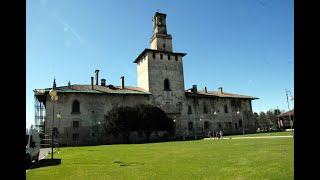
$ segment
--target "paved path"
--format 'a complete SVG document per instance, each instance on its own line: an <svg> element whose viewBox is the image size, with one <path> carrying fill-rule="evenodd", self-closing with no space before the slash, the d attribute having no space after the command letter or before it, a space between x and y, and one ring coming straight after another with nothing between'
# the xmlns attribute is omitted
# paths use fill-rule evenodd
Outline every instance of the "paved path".
<svg viewBox="0 0 320 180"><path fill-rule="evenodd" d="M227 140L238 139L250 139L265 138L293 138L293 136L258 136L254 137L234 137L228 138L230 137L224 137L223 140ZM213 138L209 139L211 138L204 138L204 140L214 140ZM219 139L214 139L217 140Z"/></svg>

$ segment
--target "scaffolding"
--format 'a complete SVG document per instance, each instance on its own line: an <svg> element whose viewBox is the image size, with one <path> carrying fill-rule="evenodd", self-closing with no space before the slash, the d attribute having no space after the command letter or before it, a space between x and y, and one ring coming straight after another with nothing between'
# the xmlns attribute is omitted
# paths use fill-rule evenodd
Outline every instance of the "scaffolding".
<svg viewBox="0 0 320 180"><path fill-rule="evenodd" d="M38 131L39 130L40 133L44 134L45 128L45 127L46 107L45 109L46 102L45 93L40 93L40 92L36 90L35 93L35 100L34 104L35 106L35 123L34 121L35 127Z"/></svg>

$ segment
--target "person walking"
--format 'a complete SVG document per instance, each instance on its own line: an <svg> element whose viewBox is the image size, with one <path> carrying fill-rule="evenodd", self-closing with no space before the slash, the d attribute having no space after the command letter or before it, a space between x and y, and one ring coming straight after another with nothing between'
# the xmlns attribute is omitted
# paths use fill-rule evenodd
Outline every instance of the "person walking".
<svg viewBox="0 0 320 180"><path fill-rule="evenodd" d="M217 139L220 139L220 135L218 131L217 130L216 135Z"/></svg>
<svg viewBox="0 0 320 180"><path fill-rule="evenodd" d="M220 129L220 134L219 132L220 136L220 139L223 139L223 133Z"/></svg>

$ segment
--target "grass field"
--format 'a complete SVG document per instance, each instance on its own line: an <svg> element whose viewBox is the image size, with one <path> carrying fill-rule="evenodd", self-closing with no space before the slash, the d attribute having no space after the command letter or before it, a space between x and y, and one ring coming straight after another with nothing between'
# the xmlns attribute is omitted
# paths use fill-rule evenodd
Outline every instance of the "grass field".
<svg viewBox="0 0 320 180"><path fill-rule="evenodd" d="M251 137L266 136L292 136L292 132L290 131L283 131L281 132L264 132L252 134L237 135L225 136L223 137Z"/></svg>
<svg viewBox="0 0 320 180"><path fill-rule="evenodd" d="M53 166L49 166L29 169L26 175L26 179L43 179L47 180L52 179L115 179L294 179L294 159L293 138L269 138L267 139L249 139L227 140L208 140L186 141L142 144L112 145L60 148L60 153L53 154L55 158L61 159L61 164ZM50 154L47 158L51 158Z"/></svg>

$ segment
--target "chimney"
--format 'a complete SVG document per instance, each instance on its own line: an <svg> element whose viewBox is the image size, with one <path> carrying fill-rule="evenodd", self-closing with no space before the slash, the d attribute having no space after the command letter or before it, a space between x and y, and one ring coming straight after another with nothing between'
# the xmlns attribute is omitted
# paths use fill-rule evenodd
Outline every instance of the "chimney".
<svg viewBox="0 0 320 180"><path fill-rule="evenodd" d="M195 95L197 92L197 85L193 85L192 91Z"/></svg>
<svg viewBox="0 0 320 180"><path fill-rule="evenodd" d="M207 87L205 86L204 88L204 92L207 93Z"/></svg>
<svg viewBox="0 0 320 180"><path fill-rule="evenodd" d="M69 80L68 85L69 87L71 84Z"/></svg>
<svg viewBox="0 0 320 180"><path fill-rule="evenodd" d="M121 87L119 88L124 89L124 76L121 76L120 80L121 86Z"/></svg>
<svg viewBox="0 0 320 180"><path fill-rule="evenodd" d="M218 93L221 94L223 94L222 87L219 87L218 89Z"/></svg>
<svg viewBox="0 0 320 180"><path fill-rule="evenodd" d="M95 77L96 81L96 85L98 85L98 78L99 70L97 70L99 69L95 70L95 75L96 73Z"/></svg>
<svg viewBox="0 0 320 180"><path fill-rule="evenodd" d="M106 86L106 79L101 79L101 86Z"/></svg>
<svg viewBox="0 0 320 180"><path fill-rule="evenodd" d="M94 77L91 77L91 88L93 91L93 85Z"/></svg>

